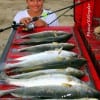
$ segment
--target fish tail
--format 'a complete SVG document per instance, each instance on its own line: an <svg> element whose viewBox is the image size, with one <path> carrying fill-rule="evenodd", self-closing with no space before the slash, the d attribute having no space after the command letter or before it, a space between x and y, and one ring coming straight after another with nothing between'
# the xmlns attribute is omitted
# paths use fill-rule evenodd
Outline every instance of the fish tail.
<svg viewBox="0 0 100 100"><path fill-rule="evenodd" d="M11 93L11 90L0 90L0 97L4 96Z"/></svg>
<svg viewBox="0 0 100 100"><path fill-rule="evenodd" d="M4 83L7 79L8 78L10 77L5 73L7 72L2 71L0 74L0 81L1 79L3 83L4 80Z"/></svg>
<svg viewBox="0 0 100 100"><path fill-rule="evenodd" d="M6 84L5 78L6 80L7 77L5 76L7 76L4 70L5 63L1 63L0 66L0 84ZM0 91L1 91L1 90L0 89Z"/></svg>
<svg viewBox="0 0 100 100"><path fill-rule="evenodd" d="M62 46L59 50L58 54L60 54L63 49L63 48Z"/></svg>
<svg viewBox="0 0 100 100"><path fill-rule="evenodd" d="M19 88L14 88L16 87L10 89L4 90L0 90L0 97L13 93L15 91L21 89ZM1 99L0 98L0 100L1 100Z"/></svg>
<svg viewBox="0 0 100 100"><path fill-rule="evenodd" d="M6 63L0 63L0 74L3 70L4 72L5 64Z"/></svg>

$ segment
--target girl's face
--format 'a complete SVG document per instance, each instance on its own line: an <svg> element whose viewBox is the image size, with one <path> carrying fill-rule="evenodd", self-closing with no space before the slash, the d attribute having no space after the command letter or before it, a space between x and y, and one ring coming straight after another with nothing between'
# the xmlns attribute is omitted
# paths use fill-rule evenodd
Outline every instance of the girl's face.
<svg viewBox="0 0 100 100"><path fill-rule="evenodd" d="M43 6L44 0L26 0L27 4L29 8L30 9L34 12L38 12L42 10L43 8Z"/></svg>

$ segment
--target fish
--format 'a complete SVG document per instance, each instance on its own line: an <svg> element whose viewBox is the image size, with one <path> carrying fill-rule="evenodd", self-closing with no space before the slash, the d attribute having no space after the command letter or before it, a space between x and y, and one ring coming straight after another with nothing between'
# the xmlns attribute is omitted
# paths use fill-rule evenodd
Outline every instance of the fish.
<svg viewBox="0 0 100 100"><path fill-rule="evenodd" d="M78 57L78 54L72 51L62 50L62 48L58 49L52 50L50 50L38 53L39 54L31 54L24 56L16 58L15 59L15 60L19 60L20 61L25 60L34 59L35 58L36 59L38 57L43 60L43 57L45 59L46 58L47 60L47 56L49 58L57 56L58 57ZM42 56L42 58L39 57Z"/></svg>
<svg viewBox="0 0 100 100"><path fill-rule="evenodd" d="M79 69L80 67L87 63L87 60L83 58L74 58L70 57L65 59L64 59L60 61L56 62L47 63L33 66L34 65L29 65L29 64L26 66L13 67L13 69L10 68L10 67L9 65L8 69L9 68L12 69L8 71L7 72L8 74L13 73L20 73L32 71L42 70L51 69L58 69L67 68L68 66L72 66L71 67ZM7 67L4 67L6 70L7 68Z"/></svg>
<svg viewBox="0 0 100 100"><path fill-rule="evenodd" d="M22 39L25 38L42 38L47 37L45 38L50 37L56 37L61 35L70 34L70 33L64 31L52 30L47 30L45 31L37 32L25 35L18 37Z"/></svg>
<svg viewBox="0 0 100 100"><path fill-rule="evenodd" d="M15 40L14 44L23 45L35 45L47 43L57 42L61 42L59 43L63 42L67 42L72 36L72 34L63 34L65 35L61 35L54 37L56 36L49 37L43 36L45 37L40 38L42 37L38 38L32 38L24 39L20 41L18 40L19 39Z"/></svg>
<svg viewBox="0 0 100 100"><path fill-rule="evenodd" d="M68 83L72 82L74 84L73 82L76 82L80 84L84 84L82 83L86 84L86 83L73 76L69 75L67 75L60 73L55 73L49 74L39 75L24 79L22 78L18 79L12 78L7 75L5 75L7 74L2 72L1 76L0 74L1 78L2 80L3 78L4 82L5 82L9 85L13 85L17 86L28 87L39 86L50 85L57 84L61 84L61 82L70 82Z"/></svg>
<svg viewBox="0 0 100 100"><path fill-rule="evenodd" d="M100 97L99 95L100 93L97 91L87 86L87 87L83 85L77 85L65 84L68 86L45 86L35 87L29 88L31 87L27 88L23 88L23 89L21 88L19 92L19 90L15 91L12 93L11 94L16 97L24 97L22 96L26 97L30 96L28 97L33 97L48 98L52 98L50 99L55 98L59 98L57 99L62 98L68 98L72 99L71 98L73 99L78 98L78 99L82 97L92 97L90 98L95 97ZM27 91L28 92L23 92L23 91Z"/></svg>
<svg viewBox="0 0 100 100"><path fill-rule="evenodd" d="M14 80L12 84L16 83L16 86L20 85L21 86L14 89L6 90L1 90L0 92L0 96L2 96L6 94L10 94L16 97L35 97L55 99L59 99L63 98L72 99L88 97L91 98L96 98L100 97L100 92L96 90L97 89L91 87L84 82L72 76L59 74L55 74L51 75L44 75L37 77L29 79L25 79L25 82L24 80L22 85L21 82L23 82L19 78L17 83L16 79L12 79Z"/></svg>
<svg viewBox="0 0 100 100"><path fill-rule="evenodd" d="M45 64L45 65L49 64L53 64L54 62L54 64L59 62L63 62L70 59L74 57L77 57L78 55L79 54L70 51L60 50L52 50L50 51L46 51L35 54L27 55L28 56L19 57L14 59L15 61L19 61L20 62L13 63L9 63L5 64L5 68L21 67L36 66Z"/></svg>
<svg viewBox="0 0 100 100"><path fill-rule="evenodd" d="M55 42L51 43L43 44L32 46L25 47L15 50L18 52L25 52L25 51L34 53L45 52L43 51L53 50L61 48L63 48L63 50L71 50L76 46L74 44L70 43L60 43Z"/></svg>
<svg viewBox="0 0 100 100"><path fill-rule="evenodd" d="M60 74L70 75L80 78L84 76L85 74L85 72L81 70L75 68L69 67L68 67L64 69L53 69L41 70L24 73L26 72L24 72L20 74L12 75L9 77L14 78L19 78L17 79L22 78L28 78L41 75L51 74L62 73Z"/></svg>

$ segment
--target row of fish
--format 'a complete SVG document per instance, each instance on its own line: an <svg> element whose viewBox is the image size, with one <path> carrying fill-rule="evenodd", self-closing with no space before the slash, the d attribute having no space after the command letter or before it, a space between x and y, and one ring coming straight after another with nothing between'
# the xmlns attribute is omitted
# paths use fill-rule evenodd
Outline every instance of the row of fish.
<svg viewBox="0 0 100 100"><path fill-rule="evenodd" d="M33 42L33 46L29 46L21 49L14 50L15 53L22 52L29 52L29 55L24 56L13 59L13 61L17 61L14 63L6 63L5 65L5 69L12 69L12 70L8 72L13 72L15 75L8 76L7 74L3 72L0 74L0 78L3 79L6 84L18 86L16 88L8 90L4 90L0 91L0 96L2 96L6 94L10 94L16 97L34 98L39 99L39 98L56 99L61 99L66 98L70 100L75 99L88 98L86 100L90 98L100 98L100 94L95 88L91 87L79 78L84 77L85 73L83 70L80 70L80 67L84 65L87 62L85 58L81 58L78 54L74 52L68 50L71 50L76 46L70 43L62 43L68 40L72 35L62 31L46 31L34 34L30 34L19 37L17 38L20 39L28 39L28 41L25 40L24 42L16 43L17 44L25 44L23 45L32 44ZM58 43L50 43L52 42L60 42Z"/></svg>

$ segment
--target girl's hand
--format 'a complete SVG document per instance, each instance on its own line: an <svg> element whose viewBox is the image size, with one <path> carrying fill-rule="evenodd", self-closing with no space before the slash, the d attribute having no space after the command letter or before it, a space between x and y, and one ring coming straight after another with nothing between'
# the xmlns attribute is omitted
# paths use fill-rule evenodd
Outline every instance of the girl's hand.
<svg viewBox="0 0 100 100"><path fill-rule="evenodd" d="M24 17L26 18L22 18L20 21L20 23L24 24L26 27L30 22L31 20L32 22L32 18L28 17Z"/></svg>
<svg viewBox="0 0 100 100"><path fill-rule="evenodd" d="M33 22L34 26L37 27L41 27L48 26L46 22L41 19L37 19L39 20ZM32 18L28 17L24 18L23 17L20 21L20 23L24 24L26 27L32 20Z"/></svg>
<svg viewBox="0 0 100 100"><path fill-rule="evenodd" d="M41 27L48 26L46 22L41 19L38 19L38 20L34 22L35 27Z"/></svg>

